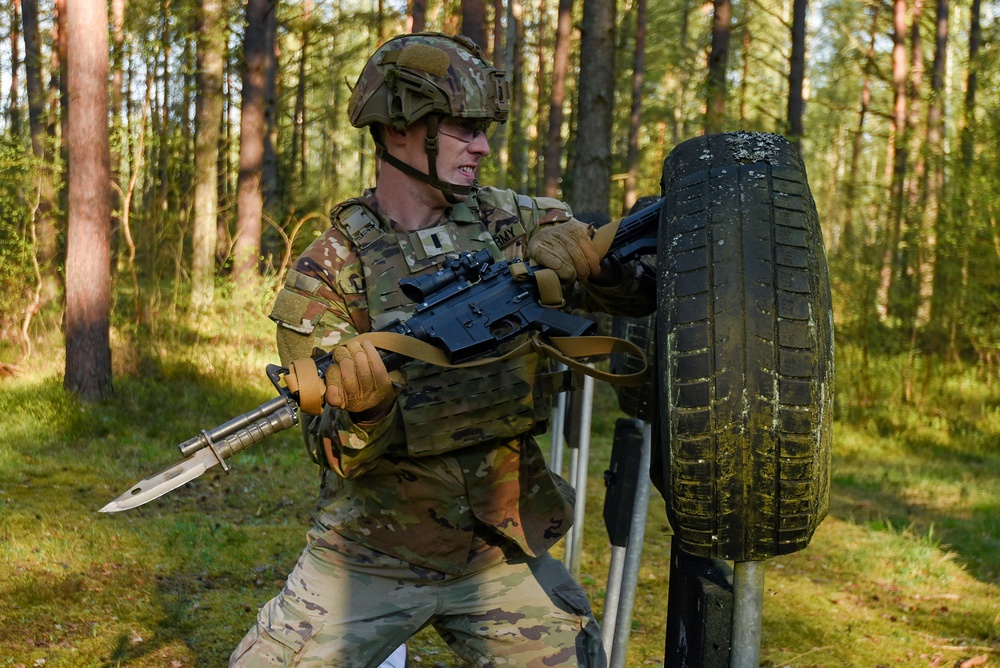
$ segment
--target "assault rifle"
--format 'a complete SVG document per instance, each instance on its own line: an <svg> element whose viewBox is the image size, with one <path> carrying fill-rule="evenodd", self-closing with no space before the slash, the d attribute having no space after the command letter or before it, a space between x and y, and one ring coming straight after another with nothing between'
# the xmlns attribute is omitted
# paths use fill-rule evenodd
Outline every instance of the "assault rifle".
<svg viewBox="0 0 1000 668"><path fill-rule="evenodd" d="M436 273L414 278L402 278L399 283L405 296L418 304L413 315L404 322L395 321L377 331L409 336L442 351L450 364L460 364L483 357L526 332L536 332L545 337L576 337L593 335L597 326L592 320L541 305L536 275L540 268L493 259L487 249L475 253L465 252L450 260ZM283 382L290 369L276 365L267 365L266 374L279 395L249 411L178 445L184 461L138 483L99 511L116 512L138 507L189 482L217 464L228 471L227 459L267 437L298 424L299 395ZM605 258L619 265L644 255L654 254L662 200L622 219L616 227L597 233L604 238L613 232ZM388 370L398 369L409 357L399 352L383 352L383 359ZM333 361L332 352L315 358L316 370L321 379Z"/></svg>

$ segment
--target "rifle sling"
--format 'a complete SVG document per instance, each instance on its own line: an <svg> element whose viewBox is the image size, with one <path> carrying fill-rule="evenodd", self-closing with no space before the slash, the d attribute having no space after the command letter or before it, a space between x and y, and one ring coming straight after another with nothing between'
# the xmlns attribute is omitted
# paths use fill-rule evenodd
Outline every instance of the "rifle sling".
<svg viewBox="0 0 1000 668"><path fill-rule="evenodd" d="M618 230L621 220L620 219L604 225L596 229L592 238L599 257L604 258L609 251L613 240Z"/></svg>
<svg viewBox="0 0 1000 668"><path fill-rule="evenodd" d="M362 340L368 340L377 348L436 365L451 368L471 368L534 352L556 360L574 370L599 380L627 387L637 387L645 381L648 371L643 350L627 340L604 336L560 337L546 338L537 333L531 334L526 342L502 356L480 358L459 364L452 364L442 350L428 343L415 338L393 332L369 332L357 335ZM580 360L586 357L619 353L633 355L643 359L643 368L638 372L626 374L616 374L595 369Z"/></svg>

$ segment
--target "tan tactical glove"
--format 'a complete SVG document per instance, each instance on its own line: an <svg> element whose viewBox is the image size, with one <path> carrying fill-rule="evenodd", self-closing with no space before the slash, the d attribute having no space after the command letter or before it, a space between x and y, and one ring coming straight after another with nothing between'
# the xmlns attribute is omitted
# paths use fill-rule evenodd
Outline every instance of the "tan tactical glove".
<svg viewBox="0 0 1000 668"><path fill-rule="evenodd" d="M570 283L576 280L587 280L601 275L601 261L592 239L592 227L581 222L572 220L567 222L547 225L539 228L528 241L528 251L531 258L536 262L554 271L563 283Z"/></svg>
<svg viewBox="0 0 1000 668"><path fill-rule="evenodd" d="M380 356L374 346L367 341L352 340L333 349L334 363L330 365L325 375L326 383L325 401L333 407L345 409L352 413L361 413L369 417L386 414L398 393L402 384L402 376L398 371L388 372Z"/></svg>

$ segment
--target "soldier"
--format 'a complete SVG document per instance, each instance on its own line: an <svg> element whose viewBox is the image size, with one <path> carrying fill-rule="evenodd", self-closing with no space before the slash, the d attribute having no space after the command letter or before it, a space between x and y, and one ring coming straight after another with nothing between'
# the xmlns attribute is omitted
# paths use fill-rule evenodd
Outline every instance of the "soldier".
<svg viewBox="0 0 1000 668"><path fill-rule="evenodd" d="M256 623L230 657L232 666L376 666L420 629L431 624L455 652L472 666L605 666L598 627L584 591L547 551L567 532L572 518L573 490L549 469L533 436L543 425L555 381L540 357L529 354L471 369L444 368L415 361L390 374L373 346L353 337L407 316L415 306L399 292L398 278L434 272L455 251L488 249L495 259L526 258L555 270L566 286L579 279L591 304L639 314L653 309L653 296L637 294L635 273L601 264L587 225L573 219L568 205L550 198L531 198L477 184L477 166L489 154L488 129L507 117L507 83L471 40L434 33L398 36L377 49L364 67L348 104L352 125L370 130L381 165L376 189L334 207L331 227L298 258L272 308L282 363L307 357L316 346L335 353L321 401L303 409L318 414L305 422L308 448L323 469L318 511L304 551L281 592L260 610Z"/></svg>

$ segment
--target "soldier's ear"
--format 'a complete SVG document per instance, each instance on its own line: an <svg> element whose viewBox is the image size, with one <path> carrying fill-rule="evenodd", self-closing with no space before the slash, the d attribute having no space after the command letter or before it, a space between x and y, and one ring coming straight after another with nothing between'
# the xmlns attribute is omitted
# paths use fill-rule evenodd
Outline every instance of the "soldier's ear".
<svg viewBox="0 0 1000 668"><path fill-rule="evenodd" d="M381 127L381 132L382 140L386 145L401 144L405 141L406 133L406 129L399 130L387 125Z"/></svg>

